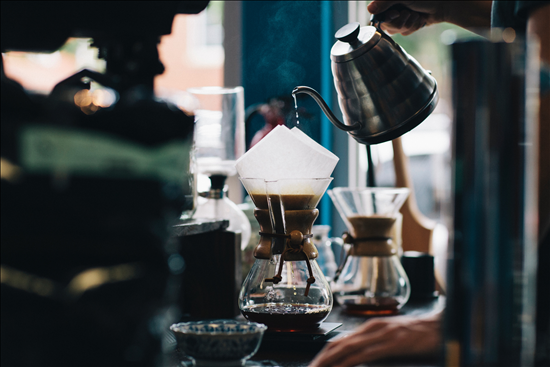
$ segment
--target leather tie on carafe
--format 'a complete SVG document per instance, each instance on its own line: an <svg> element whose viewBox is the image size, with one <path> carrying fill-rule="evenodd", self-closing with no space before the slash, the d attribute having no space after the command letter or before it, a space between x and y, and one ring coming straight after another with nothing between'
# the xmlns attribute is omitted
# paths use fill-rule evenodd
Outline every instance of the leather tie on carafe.
<svg viewBox="0 0 550 367"><path fill-rule="evenodd" d="M305 296L307 297L309 293L310 285L314 283L316 279L315 279L309 259L303 248L304 241L309 238L313 238L313 234L304 234L298 230L294 230L289 234L282 234L259 232L259 234L263 236L283 238L287 238L287 240L284 251L281 255L278 272L273 278L266 278L265 281L277 284L282 280L282 270L284 261L284 256L287 252L294 253L302 253L305 259L310 277L307 280L307 285L305 291Z"/></svg>
<svg viewBox="0 0 550 367"><path fill-rule="evenodd" d="M347 251L344 259L336 271L333 281L337 281L345 266L349 257L352 253L357 256L390 256L395 255L396 251L391 244L393 238L389 235L393 226L395 225L395 218L390 217L386 218L380 217L382 218L370 218L371 220L378 221L383 221L387 224L371 231L374 232L379 232L372 235L373 236L357 237L352 236L349 232L344 232L342 236L344 243L353 245ZM378 248L374 248L370 251L365 251L365 245L369 242L373 244L377 243ZM359 247L362 251L358 250Z"/></svg>
<svg viewBox="0 0 550 367"><path fill-rule="evenodd" d="M344 232L342 236L344 243L353 244L347 251L345 255L344 261L341 262L340 265L336 271L333 281L336 282L339 278L348 259L353 249L353 245L357 242L372 241L387 241L393 239L390 237L371 237L355 238L350 234L348 232Z"/></svg>

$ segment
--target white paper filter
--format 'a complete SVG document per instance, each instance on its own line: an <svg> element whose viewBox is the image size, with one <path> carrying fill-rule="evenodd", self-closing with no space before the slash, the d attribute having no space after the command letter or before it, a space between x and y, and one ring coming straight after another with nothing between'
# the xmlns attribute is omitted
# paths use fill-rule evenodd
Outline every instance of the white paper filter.
<svg viewBox="0 0 550 367"><path fill-rule="evenodd" d="M289 178L326 178L330 177L339 159L336 155L320 145L296 127L290 129L280 124L258 143L236 161L236 168L239 176L245 178L262 178L268 181Z"/></svg>

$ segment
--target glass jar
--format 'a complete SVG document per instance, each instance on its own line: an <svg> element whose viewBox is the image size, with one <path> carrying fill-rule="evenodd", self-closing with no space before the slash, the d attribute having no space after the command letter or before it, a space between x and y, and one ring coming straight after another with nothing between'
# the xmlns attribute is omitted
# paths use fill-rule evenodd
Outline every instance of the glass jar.
<svg viewBox="0 0 550 367"><path fill-rule="evenodd" d="M395 227L401 223L398 219L398 211L408 196L409 190L405 188L382 188L335 188L329 191L329 195L349 230L342 236L347 250L345 257L336 273L332 289L337 300L348 313L370 315L395 314L408 301L410 294L410 282L401 264L395 239L396 233L401 233Z"/></svg>
<svg viewBox="0 0 550 367"><path fill-rule="evenodd" d="M317 328L328 316L332 308L332 296L329 285L315 260L309 260L315 282L309 285L310 274L307 263L303 261L283 261L280 254L274 256L270 259L256 259L243 285L239 298L239 306L243 315L250 321L266 324L271 331L297 331ZM269 280L275 277L282 261L281 281L276 284Z"/></svg>
<svg viewBox="0 0 550 367"><path fill-rule="evenodd" d="M260 226L260 240L254 251L255 262L243 284L239 298L239 306L242 313L248 320L266 324L271 331L297 331L317 329L330 313L333 303L332 292L316 260L320 254L312 241L312 226L318 215L317 205L332 179L286 179L273 181L251 178L240 178L256 207L254 214Z"/></svg>
<svg viewBox="0 0 550 367"><path fill-rule="evenodd" d="M241 209L232 201L227 197L225 189L225 176L218 175L214 175L209 177L212 183L210 190L206 193L200 195L207 199L202 199L198 206L197 210L195 211L194 218L201 219L229 220L228 231L241 233L241 249L246 248L251 236L251 226L249 220Z"/></svg>

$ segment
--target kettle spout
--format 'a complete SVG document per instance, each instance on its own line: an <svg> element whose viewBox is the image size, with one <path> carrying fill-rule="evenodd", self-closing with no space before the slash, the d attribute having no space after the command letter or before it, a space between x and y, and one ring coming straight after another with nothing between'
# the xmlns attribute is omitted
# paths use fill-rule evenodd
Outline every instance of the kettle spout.
<svg viewBox="0 0 550 367"><path fill-rule="evenodd" d="M297 86L292 92L293 97L297 94L304 93L310 95L318 104L327 117L333 125L340 129L344 131L355 131L361 129L361 123L358 121L351 125L346 125L339 121L334 115L319 93L313 89L309 87L305 86Z"/></svg>

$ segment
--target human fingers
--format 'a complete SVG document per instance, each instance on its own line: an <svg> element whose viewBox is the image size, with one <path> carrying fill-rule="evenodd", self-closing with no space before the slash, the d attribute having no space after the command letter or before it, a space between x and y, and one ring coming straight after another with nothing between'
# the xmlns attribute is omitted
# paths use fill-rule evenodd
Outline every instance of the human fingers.
<svg viewBox="0 0 550 367"><path fill-rule="evenodd" d="M345 338L341 339L326 346L314 359L311 363L309 367L319 367L352 366L347 361L350 355L360 354L363 349L368 346L368 342L365 339L365 335L355 333Z"/></svg>
<svg viewBox="0 0 550 367"><path fill-rule="evenodd" d="M349 338L349 335L336 341L328 343L316 356L310 363L308 367L321 367L330 366L330 362L326 359L338 353L342 346L345 342L345 339Z"/></svg>
<svg viewBox="0 0 550 367"><path fill-rule="evenodd" d="M416 24L421 17L420 13L416 12L411 12L409 17L405 23L404 24L404 28L411 29L415 27L416 25Z"/></svg>
<svg viewBox="0 0 550 367"><path fill-rule="evenodd" d="M391 355L420 355L432 353L438 349L441 342L440 327L440 320L433 318L427 318L425 319L412 320L406 319L399 319L378 332L385 334L382 336L376 336L374 332L370 334L375 340L367 341L372 347L370 356L376 359Z"/></svg>
<svg viewBox="0 0 550 367"><path fill-rule="evenodd" d="M375 360L379 354L375 354L375 356L371 356L371 348L380 344L391 344L393 349L399 349L398 345L390 340L390 336L383 333L377 336L369 334L360 334L349 337L326 348L315 358L310 367L351 367L365 362L369 362Z"/></svg>
<svg viewBox="0 0 550 367"><path fill-rule="evenodd" d="M365 323L353 333L344 338L329 344L323 350L314 360L311 366L319 367L324 366L353 366L356 361L362 358L357 359L351 356L360 356L364 354L366 348L373 344L384 343L393 337L395 327L391 321L384 319L372 319Z"/></svg>
<svg viewBox="0 0 550 367"><path fill-rule="evenodd" d="M411 27L405 25L401 27L396 27L389 23L381 23L380 27L389 34L395 34L399 33L405 36L407 36L417 31L426 25L426 23L423 19L423 17L419 17L414 23Z"/></svg>
<svg viewBox="0 0 550 367"><path fill-rule="evenodd" d="M371 319L363 324L352 334L347 337L329 345L316 357L312 366L318 367L331 366L354 366L361 363L366 363L383 358L401 355L422 355L434 353L440 346L441 341L440 328L440 322L441 312L422 319L417 319L404 316L385 318Z"/></svg>
<svg viewBox="0 0 550 367"><path fill-rule="evenodd" d="M361 334L370 335L371 338L375 339L385 337L404 325L410 325L415 323L416 319L411 317L405 316L391 316L393 317L375 318L371 319L359 326L353 334Z"/></svg>
<svg viewBox="0 0 550 367"><path fill-rule="evenodd" d="M425 15L420 15L418 19L409 27L407 31L402 32L402 35L407 36L417 31L427 25L427 16Z"/></svg>
<svg viewBox="0 0 550 367"><path fill-rule="evenodd" d="M399 1L393 1L373 0L375 1L371 1L367 7L367 11L371 14L377 14L381 13L385 11L394 5L398 3L402 3Z"/></svg>
<svg viewBox="0 0 550 367"><path fill-rule="evenodd" d="M393 6L399 4L404 7L416 12L430 14L435 15L445 11L448 6L445 1L392 1L374 0L366 7L370 14L378 14L383 12L387 10Z"/></svg>
<svg viewBox="0 0 550 367"><path fill-rule="evenodd" d="M386 20L380 25L383 30L390 34L401 33L405 32L409 30L405 25L410 18L414 12L412 12L407 9L404 9L398 12L400 14L392 19L387 19L390 17L386 17ZM390 12L392 11L387 11Z"/></svg>
<svg viewBox="0 0 550 367"><path fill-rule="evenodd" d="M372 355L372 348L376 346L367 345L362 348L354 353L345 355L341 360L331 367L351 367L375 361L377 359L382 358L386 355L381 355L381 357L376 357L381 354Z"/></svg>
<svg viewBox="0 0 550 367"><path fill-rule="evenodd" d="M440 23L444 21L446 12L449 12L449 2L439 1L386 1L378 0L372 3L375 10L372 14L379 14L385 12L382 16L384 20L381 26L383 30L390 34L400 33L404 35L409 35L426 25L430 25ZM404 21L404 16L399 10L409 11L410 15L408 19ZM400 4L401 8L391 8L392 5ZM420 17L413 21L414 14L416 14Z"/></svg>
<svg viewBox="0 0 550 367"><path fill-rule="evenodd" d="M401 320L398 322L388 322L381 328L376 331L364 334L359 342L362 347L358 349L355 353L344 356L338 363L339 366L355 366L362 363L368 363L385 358L402 355L416 354L414 346L417 342L408 340L412 335L414 340L414 335L404 333L404 329L400 323L406 320Z"/></svg>
<svg viewBox="0 0 550 367"><path fill-rule="evenodd" d="M371 343L368 349L368 354L365 354L362 362L366 363L390 357L403 356L422 355L432 353L437 349L437 343L432 341L429 335L423 335L423 333L416 335L410 331L406 331L401 328L396 328L390 332L392 336L377 343Z"/></svg>
<svg viewBox="0 0 550 367"><path fill-rule="evenodd" d="M356 329L355 333L368 332L370 332L378 330L384 328L388 323L387 319L381 318L372 318L362 324Z"/></svg>
<svg viewBox="0 0 550 367"><path fill-rule="evenodd" d="M361 360L357 363L369 363L378 360L391 357L398 356L405 354L406 355L408 353L401 353L401 348L398 342L390 339L384 342L372 345L365 349L363 353L361 353Z"/></svg>
<svg viewBox="0 0 550 367"><path fill-rule="evenodd" d="M408 9L404 9L400 11L398 16L393 18L389 23L394 27L398 29L400 29L404 28L406 23L411 16L413 12Z"/></svg>
<svg viewBox="0 0 550 367"><path fill-rule="evenodd" d="M365 363L370 363L374 361L400 356L426 355L435 353L438 349L440 345L437 335L422 333L414 333L398 326L394 327L391 326L379 331L384 332L384 336L375 337L372 335L362 341L363 347L358 349L353 353L345 354L337 363L338 366L343 366L347 367Z"/></svg>

